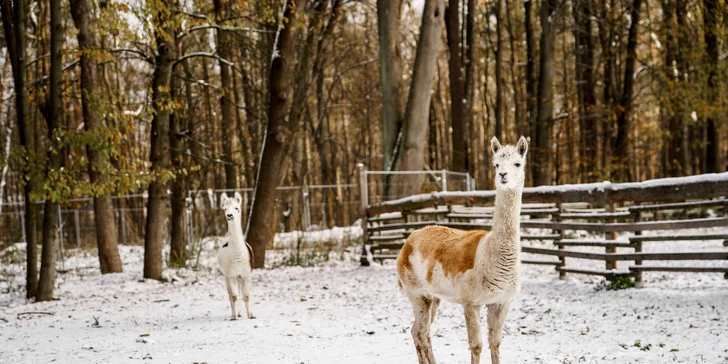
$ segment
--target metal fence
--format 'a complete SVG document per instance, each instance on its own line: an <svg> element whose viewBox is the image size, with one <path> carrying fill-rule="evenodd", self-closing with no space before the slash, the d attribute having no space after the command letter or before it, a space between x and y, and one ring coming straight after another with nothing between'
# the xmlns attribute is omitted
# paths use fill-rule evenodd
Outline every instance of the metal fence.
<svg viewBox="0 0 728 364"><path fill-rule="evenodd" d="M96 226L93 207L93 199L89 198L73 199L59 206L59 231L65 246L79 248L89 246L96 246ZM147 198L146 193L111 197L118 228L118 239L121 244L138 244L143 241L146 218L146 208ZM14 243L26 241L24 201L3 203L0 215L0 247L4 247ZM37 202L42 217L44 212L45 202ZM37 230L41 231L41 225ZM42 222L42 218L38 221Z"/></svg>
<svg viewBox="0 0 728 364"><path fill-rule="evenodd" d="M422 176L420 186L415 190L415 194L439 191L443 192L448 191L471 191L475 189L475 180L467 173L444 170L428 171L370 171L364 170L368 192L367 204L374 204L397 199L406 196L400 196L395 192L402 183L397 183L391 178L398 175L415 175Z"/></svg>
<svg viewBox="0 0 728 364"><path fill-rule="evenodd" d="M278 187L274 206L278 226L270 226L277 232L316 231L351 225L361 217L361 187L357 184L286 186ZM254 190L249 188L233 190L188 190L186 202L186 231L190 243L206 237L224 235L228 228L219 206L221 194L239 192L242 197L243 223L247 224ZM92 198L80 198L61 204L59 233L66 248L96 247L96 227ZM446 171L398 172L364 171L371 203L392 199L384 193L386 177L398 174L419 174L425 176L419 191L470 191L475 182L468 174ZM139 194L112 197L118 229L118 239L121 244L143 244L145 232L147 193ZM26 241L24 201L9 201L0 205L0 249L15 243ZM42 215L44 204L39 201L39 206Z"/></svg>

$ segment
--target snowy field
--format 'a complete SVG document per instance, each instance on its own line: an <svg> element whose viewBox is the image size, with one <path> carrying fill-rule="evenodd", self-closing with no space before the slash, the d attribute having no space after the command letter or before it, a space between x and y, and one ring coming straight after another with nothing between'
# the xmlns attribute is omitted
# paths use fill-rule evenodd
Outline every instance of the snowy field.
<svg viewBox="0 0 728 364"><path fill-rule="evenodd" d="M287 267L254 271L253 310L258 319L230 321L228 301L222 276L216 271L213 248L203 251L198 269L166 270L169 283L141 280L143 249L125 246L121 248L125 266L125 273L102 276L98 273L96 257L88 256L65 260L67 272L59 275L56 302L26 303L17 287L22 286L22 266L5 263L0 288L0 363L351 363L417 363L417 359L410 334L412 314L408 303L397 289L393 263L364 268L357 266L357 255L337 254L340 259L315 268ZM506 324L501 352L503 363L728 363L728 282L719 274L681 274L645 273L646 288L617 291L594 291L598 278L572 275L562 282L552 267L525 266L521 269L524 281L522 293L514 299ZM460 306L443 302L431 334L438 363L469 363L466 329ZM487 349L483 354L483 363L490 363ZM272 252L271 261L280 258L280 253Z"/></svg>

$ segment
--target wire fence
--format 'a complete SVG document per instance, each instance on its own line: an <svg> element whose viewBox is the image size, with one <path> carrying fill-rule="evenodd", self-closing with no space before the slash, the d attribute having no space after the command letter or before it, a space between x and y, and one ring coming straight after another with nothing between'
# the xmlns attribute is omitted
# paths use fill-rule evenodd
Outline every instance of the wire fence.
<svg viewBox="0 0 728 364"><path fill-rule="evenodd" d="M96 246L96 226L93 205L93 199L89 198L71 200L59 206L59 232L65 247L80 247ZM136 194L112 197L115 217L117 224L118 241L122 244L140 244L144 239L146 216L146 208L147 198L146 194ZM24 201L4 203L0 215L0 246L4 247L14 243L26 241ZM45 206L44 202L36 202L41 214L39 221L42 223ZM42 226L38 226L37 231L41 231Z"/></svg>
<svg viewBox="0 0 728 364"><path fill-rule="evenodd" d="M278 233L301 231L305 232L327 230L336 226L343 227L352 225L361 216L361 187L359 183L353 184L286 186L277 188L274 211L278 223L270 226ZM207 237L224 235L227 230L227 224L219 205L221 194L239 192L242 198L242 211L243 225L247 224L254 190L249 188L232 190L188 190L186 201L186 235L190 245ZM423 175L421 184L416 190L420 192L441 191L470 191L474 185L474 181L468 174L444 171L399 172L363 171L367 176L366 186L369 204L393 199L394 195L386 193L387 178L398 174ZM59 234L63 243L61 248L92 248L96 246L96 226L92 198L79 198L60 204ZM119 244L137 245L143 243L145 234L147 193L112 197L118 233ZM0 249L26 240L24 202L15 200L0 204ZM44 202L38 202L39 209L43 215ZM165 224L169 232L169 219ZM43 226L38 226L36 231L40 232ZM168 210L167 217L172 213Z"/></svg>
<svg viewBox="0 0 728 364"><path fill-rule="evenodd" d="M407 196L400 193L403 186L410 186L414 183L419 185L417 188L411 189L409 194L417 194L438 191L470 191L475 189L475 180L467 173L444 170L438 170L434 171L365 171L368 191L368 196L367 200L368 204L374 204L401 198ZM395 176L419 177L415 178L399 179L405 182L398 182Z"/></svg>

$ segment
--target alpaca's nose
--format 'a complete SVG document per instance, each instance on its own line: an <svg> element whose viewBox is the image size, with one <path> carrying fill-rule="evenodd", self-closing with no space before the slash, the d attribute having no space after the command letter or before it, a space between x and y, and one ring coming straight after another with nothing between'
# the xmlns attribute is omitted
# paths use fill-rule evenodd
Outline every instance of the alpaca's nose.
<svg viewBox="0 0 728 364"><path fill-rule="evenodd" d="M502 177L500 178L505 178L507 174L508 173L500 173L498 174Z"/></svg>
<svg viewBox="0 0 728 364"><path fill-rule="evenodd" d="M232 217L233 219L233 214L227 214L227 218L231 219Z"/></svg>

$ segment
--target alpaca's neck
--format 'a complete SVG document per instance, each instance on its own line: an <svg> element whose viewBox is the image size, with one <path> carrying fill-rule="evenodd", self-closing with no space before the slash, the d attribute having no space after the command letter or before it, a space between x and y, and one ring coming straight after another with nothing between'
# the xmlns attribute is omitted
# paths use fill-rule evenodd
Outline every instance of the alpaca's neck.
<svg viewBox="0 0 728 364"><path fill-rule="evenodd" d="M494 217L493 218L493 228L492 233L498 237L496 241L505 244L517 244L517 237L519 236L521 203L522 189L497 189L496 192Z"/></svg>
<svg viewBox="0 0 728 364"><path fill-rule="evenodd" d="M230 243L234 245L238 245L243 246L243 241L242 226L239 221L228 221L228 236L230 239Z"/></svg>

